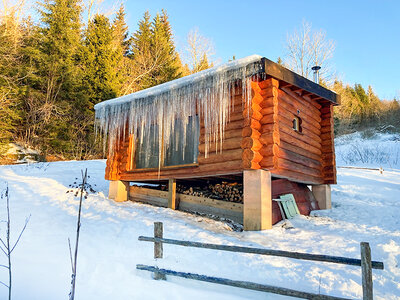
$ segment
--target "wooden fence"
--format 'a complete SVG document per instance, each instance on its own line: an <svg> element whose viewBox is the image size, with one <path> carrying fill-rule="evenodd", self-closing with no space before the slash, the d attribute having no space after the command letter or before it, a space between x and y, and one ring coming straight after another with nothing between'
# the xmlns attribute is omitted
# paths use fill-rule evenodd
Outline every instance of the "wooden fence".
<svg viewBox="0 0 400 300"><path fill-rule="evenodd" d="M154 242L154 258L163 258L163 244L171 244L179 246L192 247L244 253L285 257L289 258L350 265L357 266L361 266L362 276L363 300L373 300L373 293L372 269L384 270L384 266L383 262L375 261L371 261L371 252L369 243L365 242L360 242L361 259L357 259L344 257L304 253L276 250L247 247L222 245L187 241L163 238L163 222L154 222L154 237L139 236L139 241ZM338 297L311 293L273 286L260 284L244 281L238 281L215 277L206 276L192 273L177 272L172 270L162 269L152 266L137 264L136 269L154 272L154 279L165 279L165 275L170 275L208 282L243 288L294 297L308 299L347 299Z"/></svg>

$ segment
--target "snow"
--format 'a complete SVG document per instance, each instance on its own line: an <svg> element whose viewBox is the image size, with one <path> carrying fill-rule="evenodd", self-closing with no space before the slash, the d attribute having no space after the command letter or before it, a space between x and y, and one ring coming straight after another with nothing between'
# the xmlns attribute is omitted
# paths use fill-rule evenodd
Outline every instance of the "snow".
<svg viewBox="0 0 400 300"><path fill-rule="evenodd" d="M375 299L400 299L400 293L400 173L399 169L384 170L383 174L376 170L354 169L338 169L338 185L332 186L332 210L313 211L312 216L298 216L289 223L281 223L266 231L258 232L235 232L225 223L186 213L132 202L116 203L106 198L108 185L104 178L105 160L74 161L7 166L0 166L0 191L9 182L12 222L12 233L15 239L19 229L23 226L26 216L32 215L25 233L13 254L13 299L66 299L69 292L71 271L67 239L74 239L78 201L72 194L66 192L84 168L88 168L89 181L97 191L84 201L78 260L76 299L290 299L264 293L170 277L165 281L153 281L149 272L135 270L136 264L146 264L174 270L280 286L310 292L345 297L362 298L361 268L357 267L273 257L164 245L164 259L153 260L153 244L136 240L139 235L152 236L154 221L164 222L164 236L170 238L221 244L257 247L360 258L359 242L365 241L370 243L373 260L384 261L385 270L373 270ZM0 205L0 220L5 220L5 208L3 199ZM380 136L381 143L391 145L389 136ZM0 269L0 280L7 281L7 275L5 269ZM347 149L338 141L338 157ZM7 290L0 286L0 299L6 298ZM0 235L4 234L4 224L0 223ZM0 264L5 263L5 257L0 256ZM375 141L364 141L365 146Z"/></svg>
<svg viewBox="0 0 400 300"><path fill-rule="evenodd" d="M136 92L131 94L108 100L99 103L94 106L95 110L98 110L106 106L120 105L124 103L128 103L135 100L140 99L151 97L160 94L167 92L170 90L177 89L184 86L202 81L209 77L214 76L219 73L225 73L230 70L238 69L250 64L261 60L262 56L254 54L237 60L233 60L227 63L216 66L196 73L152 87L147 89Z"/></svg>
<svg viewBox="0 0 400 300"><path fill-rule="evenodd" d="M4 155L9 157L12 156L18 158L18 159L14 160L18 163L33 163L37 161L37 157L39 156L39 152L36 150L29 148L24 147L15 143L9 143L7 147L9 148L7 150Z"/></svg>
<svg viewBox="0 0 400 300"><path fill-rule="evenodd" d="M380 168L378 167L389 168L400 168L400 136L396 134L381 133L373 131L364 131L373 135L366 137L364 132L358 132L351 134L342 136L336 139L335 138L336 152L336 161L338 166L343 165L361 165L364 167Z"/></svg>
<svg viewBox="0 0 400 300"><path fill-rule="evenodd" d="M205 135L205 156L207 157L210 142L218 143L222 146L222 142L226 125L229 121L230 112L234 109L231 98L235 93L235 82L240 80L244 102L248 104L251 99L251 79L259 78L261 69L261 56L253 55L218 66L141 91L114 99L108 100L95 105L96 115L96 132L100 131L103 136L104 149L108 141L108 153L112 154L117 141L126 137L125 132L127 127L129 134L133 134L144 144L144 137L149 138L155 124L159 127L157 136L158 140L159 156L162 157L162 151L167 151L163 145L168 145L173 132L176 120L181 120L186 126L189 121L189 117L197 115L204 121ZM181 137L177 136L178 140L185 140L186 129ZM214 151L219 150L218 145Z"/></svg>

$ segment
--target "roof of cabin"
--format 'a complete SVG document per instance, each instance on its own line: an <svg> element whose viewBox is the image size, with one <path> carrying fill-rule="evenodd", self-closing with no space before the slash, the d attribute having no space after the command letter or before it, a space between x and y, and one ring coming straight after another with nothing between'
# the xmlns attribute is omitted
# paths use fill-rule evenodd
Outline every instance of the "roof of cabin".
<svg viewBox="0 0 400 300"><path fill-rule="evenodd" d="M154 96L165 93L166 91L180 88L206 79L220 73L227 72L252 65L258 65L258 68L252 68L252 70L256 69L258 74L264 74L275 78L286 83L297 87L312 94L319 96L319 97L330 101L334 104L340 104L340 96L328 89L292 71L266 58L259 55L252 55L247 57L225 63L203 71L174 80L143 90L116 98L104 101L95 105L94 108L97 110L106 106L121 105L119 104L128 103L137 99L141 99ZM249 73L249 76L256 74Z"/></svg>

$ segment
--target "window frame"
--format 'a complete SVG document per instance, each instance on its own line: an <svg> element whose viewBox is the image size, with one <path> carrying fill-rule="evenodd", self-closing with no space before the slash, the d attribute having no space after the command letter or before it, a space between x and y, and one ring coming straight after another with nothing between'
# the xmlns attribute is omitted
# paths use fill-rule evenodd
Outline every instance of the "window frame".
<svg viewBox="0 0 400 300"><path fill-rule="evenodd" d="M197 153L196 162L184 164L177 165L165 166L165 148L166 146L164 140L164 131L161 132L162 136L161 156L160 159L161 163L160 167L138 168L136 168L136 153L135 149L136 141L134 134L129 135L128 161L127 172L145 172L149 171L175 169L184 168L197 167L199 166L198 159L199 155ZM200 141L200 118L196 113L198 123L198 127L199 135L197 143L198 148Z"/></svg>
<svg viewBox="0 0 400 300"><path fill-rule="evenodd" d="M295 115L294 116L292 122L292 129L296 132L300 134L302 134L302 125L301 127L302 120L299 116Z"/></svg>

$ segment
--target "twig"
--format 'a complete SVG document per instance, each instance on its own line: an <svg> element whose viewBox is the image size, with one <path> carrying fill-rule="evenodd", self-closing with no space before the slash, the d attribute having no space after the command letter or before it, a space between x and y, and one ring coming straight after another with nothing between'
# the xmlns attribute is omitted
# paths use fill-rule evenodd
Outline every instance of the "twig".
<svg viewBox="0 0 400 300"><path fill-rule="evenodd" d="M14 245L10 251L11 254L19 242L21 237L25 230L30 219L31 215L28 215L30 216L26 218L25 223L16 241Z"/></svg>
<svg viewBox="0 0 400 300"><path fill-rule="evenodd" d="M83 193L85 189L87 178L87 168L83 174L83 170L81 170L82 180L82 182L80 190L80 197L78 213L77 228L76 237L75 250L73 262L73 267L72 280L71 285L70 300L74 300L75 292L76 275L77 265L78 247L80 231L81 223L80 221L81 217L81 212L83 196Z"/></svg>
<svg viewBox="0 0 400 300"><path fill-rule="evenodd" d="M70 258L72 270L72 273L76 273L74 271L74 265L72 256L72 252L70 240L68 237L68 242L69 248Z"/></svg>
<svg viewBox="0 0 400 300"><path fill-rule="evenodd" d="M0 281L0 284L4 285L7 289L8 288L10 287L4 283L5 282Z"/></svg>

